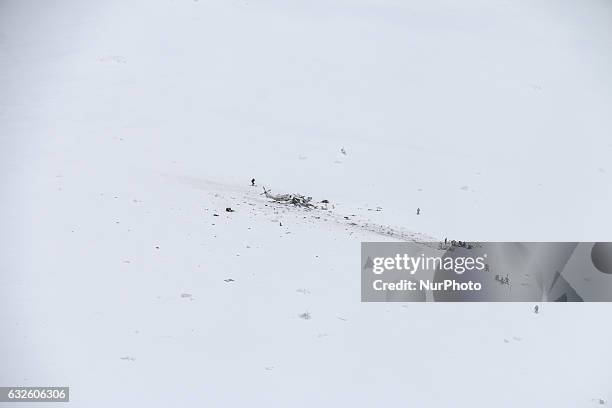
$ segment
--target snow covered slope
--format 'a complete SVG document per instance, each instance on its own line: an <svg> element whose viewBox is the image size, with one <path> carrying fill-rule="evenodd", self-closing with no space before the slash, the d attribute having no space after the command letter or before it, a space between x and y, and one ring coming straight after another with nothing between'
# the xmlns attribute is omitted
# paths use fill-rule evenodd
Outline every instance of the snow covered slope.
<svg viewBox="0 0 612 408"><path fill-rule="evenodd" d="M450 238L465 240L610 240L612 124L612 5L607 1L292 0L194 0L68 1L1 0L0 4L0 346L0 385L70 385L73 407L240 406L587 407L612 399L610 304L545 304L536 316L530 304L360 304L359 249L362 241ZM299 193L331 201L332 213L279 207L259 195L263 184L279 193Z"/></svg>

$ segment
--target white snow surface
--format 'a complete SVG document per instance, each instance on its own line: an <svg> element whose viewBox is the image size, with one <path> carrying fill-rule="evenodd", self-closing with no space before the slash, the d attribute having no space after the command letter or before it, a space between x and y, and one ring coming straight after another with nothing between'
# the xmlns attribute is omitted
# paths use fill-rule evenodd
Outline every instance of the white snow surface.
<svg viewBox="0 0 612 408"><path fill-rule="evenodd" d="M612 398L610 304L543 304L536 316L532 304L369 304L360 302L360 243L365 241L441 239L519 241L610 241L612 187L612 2L601 0L462 0L107 0L1 0L0 13L0 386L71 386L70 407L375 407L583 407L609 405ZM261 195L263 185L278 193L298 193L330 201L330 210L307 210L274 204Z"/></svg>

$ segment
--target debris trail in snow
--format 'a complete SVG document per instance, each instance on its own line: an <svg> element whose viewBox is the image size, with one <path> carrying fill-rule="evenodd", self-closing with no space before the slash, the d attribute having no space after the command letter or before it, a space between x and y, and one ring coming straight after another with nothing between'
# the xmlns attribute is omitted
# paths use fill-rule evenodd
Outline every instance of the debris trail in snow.
<svg viewBox="0 0 612 408"><path fill-rule="evenodd" d="M373 234L393 240L419 243L437 249L438 239L423 233L411 231L407 228L377 223L365 215L369 214L360 215L356 210L345 211L350 215L342 215L337 208L341 204L331 205L329 200L314 201L312 197L299 194L272 194L271 190L265 188L263 193L257 193L251 190L236 186L226 185L217 182L197 181L189 179L187 183L207 191L220 201L227 203L245 204L249 206L249 211L252 215L261 216L273 216L272 221L278 222L280 226L285 225L278 219L279 215L301 219L301 222L308 221L320 226L331 224L341 227L350 235L357 233ZM376 211L381 211L379 206Z"/></svg>

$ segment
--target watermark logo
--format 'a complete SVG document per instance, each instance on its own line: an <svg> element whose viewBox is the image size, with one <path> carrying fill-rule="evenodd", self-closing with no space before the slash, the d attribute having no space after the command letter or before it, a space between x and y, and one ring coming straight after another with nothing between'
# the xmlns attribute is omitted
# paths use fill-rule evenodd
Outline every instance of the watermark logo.
<svg viewBox="0 0 612 408"><path fill-rule="evenodd" d="M523 242L447 242L440 243L435 242L413 243L362 243L361 254L361 299L365 302L397 301L401 302L422 301L455 302L527 301L532 302L559 301L612 301L612 243L589 243L565 242L545 243Z"/></svg>

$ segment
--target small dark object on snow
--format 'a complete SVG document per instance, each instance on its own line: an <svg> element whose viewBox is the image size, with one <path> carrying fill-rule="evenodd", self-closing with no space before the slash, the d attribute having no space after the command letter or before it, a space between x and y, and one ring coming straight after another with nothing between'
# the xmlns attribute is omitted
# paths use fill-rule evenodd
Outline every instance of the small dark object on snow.
<svg viewBox="0 0 612 408"><path fill-rule="evenodd" d="M224 279L224 281L228 283L230 282L234 282L235 281L231 278L227 278L229 279Z"/></svg>
<svg viewBox="0 0 612 408"><path fill-rule="evenodd" d="M416 213L418 215L420 215L420 210L421 212L420 208L417 208Z"/></svg>
<svg viewBox="0 0 612 408"><path fill-rule="evenodd" d="M219 215L215 213L214 215L213 213L213 216L218 217Z"/></svg>
<svg viewBox="0 0 612 408"><path fill-rule="evenodd" d="M230 207L228 207L224 210L227 212L234 212L234 210Z"/></svg>
<svg viewBox="0 0 612 408"><path fill-rule="evenodd" d="M539 307L537 304L534 308L534 313L537 314L539 313Z"/></svg>
<svg viewBox="0 0 612 408"><path fill-rule="evenodd" d="M496 275L495 278L495 280L499 282L503 285L510 285L509 277L507 276L503 277L499 275Z"/></svg>
<svg viewBox="0 0 612 408"><path fill-rule="evenodd" d="M325 199L321 201L321 203L328 204L329 204L329 200Z"/></svg>
<svg viewBox="0 0 612 408"><path fill-rule="evenodd" d="M255 186L255 180L253 177L251 180L252 186Z"/></svg>
<svg viewBox="0 0 612 408"><path fill-rule="evenodd" d="M279 222L279 226L283 227L282 226L282 222Z"/></svg>
<svg viewBox="0 0 612 408"><path fill-rule="evenodd" d="M349 217L348 216L344 216L344 219L349 220Z"/></svg>
<svg viewBox="0 0 612 408"><path fill-rule="evenodd" d="M305 320L310 320L311 318L311 316L309 312L307 311L305 311L307 312L297 315L301 318Z"/></svg>

